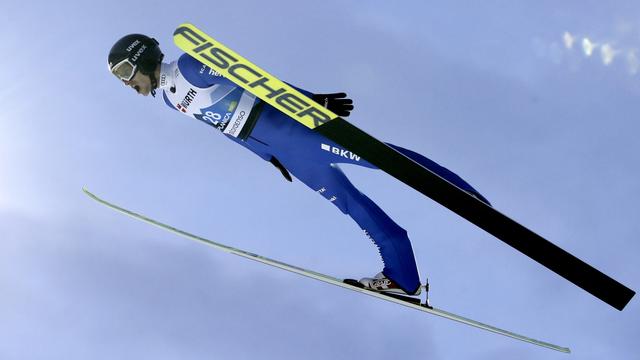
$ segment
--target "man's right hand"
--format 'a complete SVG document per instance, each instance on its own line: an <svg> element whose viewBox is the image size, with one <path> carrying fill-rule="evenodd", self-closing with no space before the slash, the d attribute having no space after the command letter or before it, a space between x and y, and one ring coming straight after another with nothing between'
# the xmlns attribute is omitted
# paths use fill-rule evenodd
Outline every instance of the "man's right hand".
<svg viewBox="0 0 640 360"><path fill-rule="evenodd" d="M287 180L290 182L292 182L292 178L290 174L286 168L280 163L278 159L272 156L270 160L269 160L275 167L279 169L282 174L285 178Z"/></svg>

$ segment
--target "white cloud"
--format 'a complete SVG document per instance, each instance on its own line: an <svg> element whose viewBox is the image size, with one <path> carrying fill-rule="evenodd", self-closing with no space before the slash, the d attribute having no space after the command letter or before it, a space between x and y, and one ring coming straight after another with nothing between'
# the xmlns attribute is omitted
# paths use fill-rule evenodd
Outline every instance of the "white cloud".
<svg viewBox="0 0 640 360"><path fill-rule="evenodd" d="M623 43L624 39L619 36L615 37L614 41L598 41L588 36L579 36L568 31L562 33L562 41L566 50L572 50L578 38L581 38L580 43L581 52L585 57L589 58L598 52L602 65L609 66L613 64L614 60L619 59L618 62L624 62L629 73L632 75L636 74L640 69L640 61L638 58L636 49L625 47ZM628 34L630 30L628 22L619 26L618 32L624 34ZM555 59L550 59L556 62ZM550 44L554 44L552 41ZM617 44L614 46L614 42Z"/></svg>
<svg viewBox="0 0 640 360"><path fill-rule="evenodd" d="M563 40L564 44L567 49L572 49L573 45L575 41L575 37L568 32L565 32L563 35Z"/></svg>
<svg viewBox="0 0 640 360"><path fill-rule="evenodd" d="M588 57L590 57L593 53L593 52L598 45L590 40L589 38L585 37L582 41L582 47L584 54Z"/></svg>
<svg viewBox="0 0 640 360"><path fill-rule="evenodd" d="M601 57L604 65L610 65L619 51L613 49L612 45L608 44L604 44L601 48Z"/></svg>

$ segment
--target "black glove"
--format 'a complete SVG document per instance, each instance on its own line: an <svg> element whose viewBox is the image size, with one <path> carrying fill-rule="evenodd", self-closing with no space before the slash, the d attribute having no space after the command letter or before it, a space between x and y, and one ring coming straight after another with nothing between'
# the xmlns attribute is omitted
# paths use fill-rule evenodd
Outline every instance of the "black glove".
<svg viewBox="0 0 640 360"><path fill-rule="evenodd" d="M347 98L347 93L333 93L329 94L316 94L312 95L312 99L316 102L333 112L337 115L343 117L348 117L350 113L354 108L352 99Z"/></svg>
<svg viewBox="0 0 640 360"><path fill-rule="evenodd" d="M292 182L292 178L288 171L287 170L275 157L271 157L270 161L275 167L279 169L282 174L285 178L287 180L290 182Z"/></svg>

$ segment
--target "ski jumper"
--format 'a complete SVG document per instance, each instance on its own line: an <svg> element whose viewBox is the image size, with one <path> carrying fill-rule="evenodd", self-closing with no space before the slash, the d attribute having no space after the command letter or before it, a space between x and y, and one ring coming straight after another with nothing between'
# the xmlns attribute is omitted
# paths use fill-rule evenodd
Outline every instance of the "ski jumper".
<svg viewBox="0 0 640 360"><path fill-rule="evenodd" d="M290 118L187 54L183 54L178 60L169 64L162 64L158 88L163 90L163 98L168 106L218 129L230 139L250 150L265 160L270 161L275 158L296 178L331 202L354 220L378 248L384 264L383 274L395 282L404 290L411 294L421 285L412 248L406 231L392 220L383 210L353 185L339 167L338 163L348 163L378 169L364 159ZM486 199L467 183L454 173L417 153L388 143L388 145L488 204ZM311 96L310 92L296 88L307 96Z"/></svg>

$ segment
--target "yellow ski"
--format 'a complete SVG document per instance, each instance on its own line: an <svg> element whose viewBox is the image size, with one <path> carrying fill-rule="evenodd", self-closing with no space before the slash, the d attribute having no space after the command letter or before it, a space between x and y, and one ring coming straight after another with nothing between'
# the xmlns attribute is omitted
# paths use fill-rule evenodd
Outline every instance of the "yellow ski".
<svg viewBox="0 0 640 360"><path fill-rule="evenodd" d="M334 113L308 98L287 84L260 68L190 24L182 24L174 33L174 41L177 46L235 83L306 126L312 129L339 117Z"/></svg>

